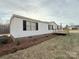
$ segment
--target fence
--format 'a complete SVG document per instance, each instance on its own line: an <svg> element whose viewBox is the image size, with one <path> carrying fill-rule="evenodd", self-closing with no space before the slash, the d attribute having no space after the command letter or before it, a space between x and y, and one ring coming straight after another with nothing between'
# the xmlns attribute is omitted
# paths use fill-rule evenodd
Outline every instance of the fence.
<svg viewBox="0 0 79 59"><path fill-rule="evenodd" d="M6 25L0 24L0 34L5 34L9 33L9 24L4 24Z"/></svg>

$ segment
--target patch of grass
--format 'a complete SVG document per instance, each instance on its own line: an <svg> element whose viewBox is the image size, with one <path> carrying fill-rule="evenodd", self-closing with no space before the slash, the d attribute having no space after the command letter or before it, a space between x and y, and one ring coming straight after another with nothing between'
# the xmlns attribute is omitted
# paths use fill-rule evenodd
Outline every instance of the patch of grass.
<svg viewBox="0 0 79 59"><path fill-rule="evenodd" d="M79 33L74 33L69 35L63 36L58 36L49 40L46 41L42 43L31 47L20 51L18 51L15 53L11 54L1 57L1 59L79 59Z"/></svg>

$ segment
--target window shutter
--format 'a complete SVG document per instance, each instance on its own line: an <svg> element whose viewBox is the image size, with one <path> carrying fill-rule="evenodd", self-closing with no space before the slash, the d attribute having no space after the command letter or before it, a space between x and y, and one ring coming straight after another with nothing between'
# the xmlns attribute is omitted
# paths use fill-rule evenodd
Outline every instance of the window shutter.
<svg viewBox="0 0 79 59"><path fill-rule="evenodd" d="M38 23L36 23L36 30L38 30Z"/></svg>
<svg viewBox="0 0 79 59"><path fill-rule="evenodd" d="M26 20L23 20L23 29L25 32L26 28Z"/></svg>

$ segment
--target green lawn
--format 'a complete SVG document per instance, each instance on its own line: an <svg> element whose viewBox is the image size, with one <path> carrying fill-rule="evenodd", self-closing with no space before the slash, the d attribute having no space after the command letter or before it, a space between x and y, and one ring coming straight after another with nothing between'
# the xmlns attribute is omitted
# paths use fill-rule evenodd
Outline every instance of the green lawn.
<svg viewBox="0 0 79 59"><path fill-rule="evenodd" d="M66 36L58 36L49 40L46 41L39 44L26 49L18 51L14 53L10 54L0 57L0 59L79 59L79 33L73 33L75 34L71 34Z"/></svg>

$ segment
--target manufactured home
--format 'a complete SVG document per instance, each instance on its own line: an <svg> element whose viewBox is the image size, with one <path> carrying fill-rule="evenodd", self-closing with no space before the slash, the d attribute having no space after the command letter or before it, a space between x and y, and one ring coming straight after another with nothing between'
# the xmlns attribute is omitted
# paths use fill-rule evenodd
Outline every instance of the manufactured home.
<svg viewBox="0 0 79 59"><path fill-rule="evenodd" d="M11 18L10 23L10 35L15 38L25 37L32 36L40 35L45 34L53 33L57 31L58 29L58 25L54 22L47 22L33 19L30 18L17 15L13 15Z"/></svg>
<svg viewBox="0 0 79 59"><path fill-rule="evenodd" d="M68 27L70 28L68 29L73 30L79 30L79 25L72 25Z"/></svg>

